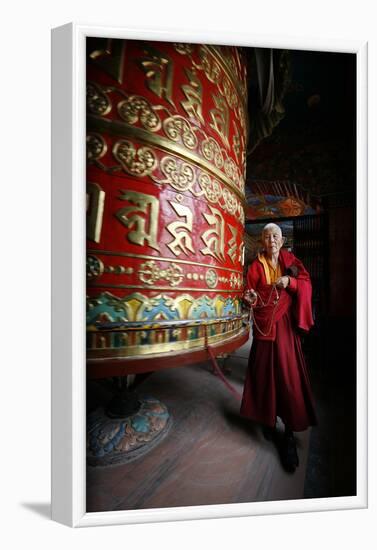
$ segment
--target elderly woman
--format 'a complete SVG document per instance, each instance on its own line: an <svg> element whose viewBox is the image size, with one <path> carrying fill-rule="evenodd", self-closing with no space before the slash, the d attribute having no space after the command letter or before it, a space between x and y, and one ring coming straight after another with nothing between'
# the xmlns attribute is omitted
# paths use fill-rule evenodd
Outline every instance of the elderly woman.
<svg viewBox="0 0 377 550"><path fill-rule="evenodd" d="M261 238L264 249L251 264L248 269L245 299L253 309L253 340L241 407L241 415L262 424L266 438L273 437L278 415L286 425L280 448L282 464L287 471L294 472L299 463L293 431L302 431L317 423L311 389L300 340L299 330L308 331L313 325L311 305L311 284L309 275L300 260L282 247L284 241L280 227L271 223L264 227Z"/></svg>

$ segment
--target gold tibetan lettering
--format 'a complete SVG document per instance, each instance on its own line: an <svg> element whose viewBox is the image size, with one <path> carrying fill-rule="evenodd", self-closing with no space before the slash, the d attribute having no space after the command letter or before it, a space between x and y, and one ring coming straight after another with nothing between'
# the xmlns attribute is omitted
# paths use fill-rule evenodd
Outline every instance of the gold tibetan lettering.
<svg viewBox="0 0 377 550"><path fill-rule="evenodd" d="M174 240L167 244L171 251L178 257L182 251L185 255L189 255L189 251L195 253L192 243L192 239L190 234L192 231L193 214L189 208L181 204L171 201L169 201L174 210L180 217L184 217L186 221L174 221L165 227L174 238Z"/></svg>
<svg viewBox="0 0 377 550"><path fill-rule="evenodd" d="M101 237L101 233L103 218L104 205L105 197L105 193L97 183L88 183L87 188L86 200L87 222L87 238L99 244Z"/></svg>
<svg viewBox="0 0 377 550"><path fill-rule="evenodd" d="M212 122L210 125L219 135L225 145L229 148L229 109L225 99L222 97L213 95L214 100L216 108L210 111Z"/></svg>
<svg viewBox="0 0 377 550"><path fill-rule="evenodd" d="M185 71L189 81L189 84L182 85L182 90L185 94L186 100L181 102L182 107L184 108L188 116L194 118L198 120L204 125L204 120L202 112L202 86L200 80L197 75L195 70L186 69Z"/></svg>
<svg viewBox="0 0 377 550"><path fill-rule="evenodd" d="M237 158L238 157L240 156L241 146L241 141L239 131L237 126L235 122L233 121L234 130L233 143L233 149L236 154Z"/></svg>
<svg viewBox="0 0 377 550"><path fill-rule="evenodd" d="M201 249L202 254L207 255L211 255L219 261L225 261L224 250L224 220L221 212L217 209L209 205L212 214L208 214L202 213L209 225L214 226L214 228L208 230L201 235L201 238L207 247Z"/></svg>
<svg viewBox="0 0 377 550"><path fill-rule="evenodd" d="M121 84L123 81L123 67L124 59L125 41L121 39L91 38L88 38L88 54L90 59L103 70Z"/></svg>
<svg viewBox="0 0 377 550"><path fill-rule="evenodd" d="M116 212L116 216L123 225L130 229L127 236L128 240L132 243L142 246L147 242L149 246L159 251L158 238L158 226L159 202L157 198L151 195L128 190L123 190L119 198L127 201L133 204L132 206L127 206Z"/></svg>
<svg viewBox="0 0 377 550"><path fill-rule="evenodd" d="M229 224L228 225L229 229L231 230L232 236L231 240L229 242L229 248L228 252L227 252L233 263L235 263L235 261L237 254L237 228L234 227Z"/></svg>
<svg viewBox="0 0 377 550"><path fill-rule="evenodd" d="M174 107L176 107L172 98L173 76L173 63L170 57L166 54L162 54L156 49L148 45L144 45L143 50L145 56L138 62L146 75L147 83L147 87L160 98L164 98Z"/></svg>

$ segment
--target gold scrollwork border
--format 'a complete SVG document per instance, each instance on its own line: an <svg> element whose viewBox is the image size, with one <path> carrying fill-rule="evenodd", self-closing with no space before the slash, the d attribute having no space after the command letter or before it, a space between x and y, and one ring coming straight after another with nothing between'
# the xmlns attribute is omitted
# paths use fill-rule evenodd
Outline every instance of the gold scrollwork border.
<svg viewBox="0 0 377 550"><path fill-rule="evenodd" d="M168 258L157 256L148 255L142 254L134 254L125 252L117 251L113 251L93 249L88 249L87 252L89 254L95 254L133 258L137 259L156 260L165 262L178 263L189 265L221 270L227 271L242 275L242 271L226 267L215 265L210 265L207 263L203 263L187 260L178 259L174 258Z"/></svg>
<svg viewBox="0 0 377 550"><path fill-rule="evenodd" d="M243 105L246 109L247 101L247 95L245 98L245 92L242 88L237 76L230 65L226 58L223 56L221 51L218 46L204 45L201 47L208 52L220 65L226 75L231 81L234 86Z"/></svg>
<svg viewBox="0 0 377 550"><path fill-rule="evenodd" d="M236 294L241 292L241 289L210 289L207 287L194 288L190 287L181 287L174 289L170 286L153 286L153 288L147 285L127 285L123 284L115 285L117 284L99 283L93 283L89 286L94 287L104 288L127 289L152 290L154 291L156 290L171 291L173 290L181 292L181 291L200 292L214 292L229 293Z"/></svg>
<svg viewBox="0 0 377 550"><path fill-rule="evenodd" d="M145 345L127 346L119 348L87 348L87 358L92 360L106 358L127 357L131 356L135 358L140 355L142 356L156 354L178 351L190 350L205 347L205 337L196 338L198 339L166 343L156 343L149 345ZM208 336L208 343L213 344L220 342L225 343L242 334L247 333L249 329L242 324L242 325L225 333Z"/></svg>
<svg viewBox="0 0 377 550"><path fill-rule="evenodd" d="M95 115L87 115L88 128L99 131L106 132L112 135L123 137L132 138L143 144L150 145L169 153L173 153L183 160L191 162L217 178L230 190L234 192L240 199L243 205L245 205L244 183L242 180L242 190L235 185L222 171L202 157L159 135L155 135L141 128L136 128L124 122L111 120Z"/></svg>

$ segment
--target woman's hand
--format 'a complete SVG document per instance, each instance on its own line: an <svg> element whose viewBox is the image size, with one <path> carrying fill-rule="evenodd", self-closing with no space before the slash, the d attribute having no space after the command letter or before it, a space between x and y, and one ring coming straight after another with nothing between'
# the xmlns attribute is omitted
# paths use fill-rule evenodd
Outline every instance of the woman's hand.
<svg viewBox="0 0 377 550"><path fill-rule="evenodd" d="M258 297L256 292L252 289L247 289L244 293L243 297L250 307L254 307L256 305Z"/></svg>
<svg viewBox="0 0 377 550"><path fill-rule="evenodd" d="M277 288L284 288L284 289L288 287L290 281L288 276L284 276L277 279L276 284L275 282Z"/></svg>

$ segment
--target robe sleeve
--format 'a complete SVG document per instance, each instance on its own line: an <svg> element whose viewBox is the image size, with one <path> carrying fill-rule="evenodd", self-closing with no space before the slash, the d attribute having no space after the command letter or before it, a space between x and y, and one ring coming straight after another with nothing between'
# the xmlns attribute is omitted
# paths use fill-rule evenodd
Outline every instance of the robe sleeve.
<svg viewBox="0 0 377 550"><path fill-rule="evenodd" d="M249 266L247 274L246 289L251 290L255 290L258 286L260 278L260 272L258 268L258 262L259 261L255 260Z"/></svg>
<svg viewBox="0 0 377 550"><path fill-rule="evenodd" d="M298 286L297 283L297 279L294 277L290 275L289 277L290 283L289 281L289 285L287 288L288 291L292 293L296 293L297 291Z"/></svg>
<svg viewBox="0 0 377 550"><path fill-rule="evenodd" d="M309 274L302 263L298 258L294 257L293 265L297 266L298 273L296 278L291 277L291 292L295 295L294 306L294 312L298 328L308 332L314 324L312 313L312 287Z"/></svg>

